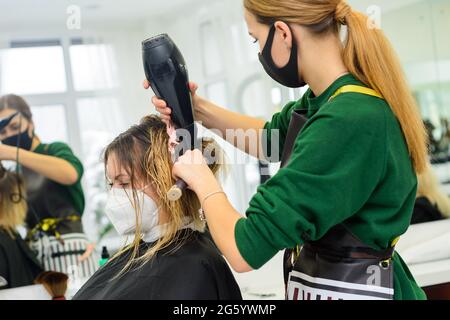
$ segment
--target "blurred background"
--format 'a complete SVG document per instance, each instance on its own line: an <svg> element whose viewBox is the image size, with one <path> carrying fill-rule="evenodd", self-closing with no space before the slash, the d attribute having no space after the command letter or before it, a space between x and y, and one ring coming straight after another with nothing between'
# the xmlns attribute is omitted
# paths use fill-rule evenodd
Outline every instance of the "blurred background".
<svg viewBox="0 0 450 320"><path fill-rule="evenodd" d="M141 117L155 111L150 103L152 93L141 88L144 77L141 54L141 41L160 33L168 33L175 41L186 59L191 79L200 85L200 94L230 109L268 120L289 101L298 99L304 92L298 90L283 88L266 76L258 60L258 47L248 35L244 20L241 0L145 0L83 0L79 1L25 0L0 0L0 95L14 93L23 96L32 107L38 135L46 142L59 141L68 142L86 166L83 182L87 205L83 218L86 231L91 240L114 249L122 244L103 212L106 194L103 164L100 160L103 148L119 133L138 121ZM449 150L450 135L450 0L348 0L353 7L368 14L380 12L380 25L392 42L399 56L431 136L430 154L440 181L450 186ZM260 174L265 165L236 151L221 140L229 158L245 159L238 165L233 165L228 176L224 181L225 188L236 209L243 214L256 187L266 178ZM281 255L277 255L272 262L254 274L238 275L238 280L248 297L282 297ZM273 174L279 167L270 164L269 171Z"/></svg>

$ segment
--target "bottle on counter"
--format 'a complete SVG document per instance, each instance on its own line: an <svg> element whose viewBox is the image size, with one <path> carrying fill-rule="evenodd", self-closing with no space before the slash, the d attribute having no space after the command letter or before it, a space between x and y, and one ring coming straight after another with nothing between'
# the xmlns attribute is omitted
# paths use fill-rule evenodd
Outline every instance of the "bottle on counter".
<svg viewBox="0 0 450 320"><path fill-rule="evenodd" d="M100 267L104 265L109 260L110 256L109 252L108 251L106 246L103 246L102 250L101 259L99 262L99 265Z"/></svg>

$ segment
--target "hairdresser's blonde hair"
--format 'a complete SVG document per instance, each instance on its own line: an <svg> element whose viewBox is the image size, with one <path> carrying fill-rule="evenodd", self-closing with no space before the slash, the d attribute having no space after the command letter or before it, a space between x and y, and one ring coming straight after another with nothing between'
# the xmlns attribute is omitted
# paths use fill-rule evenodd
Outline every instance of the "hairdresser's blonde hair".
<svg viewBox="0 0 450 320"><path fill-rule="evenodd" d="M450 218L450 201L449 197L445 194L441 187L440 183L436 175L433 170L431 165L428 164L424 172L418 176L418 186L417 197L424 197L428 199L432 204L437 206L438 209L444 217Z"/></svg>
<svg viewBox="0 0 450 320"><path fill-rule="evenodd" d="M409 88L398 58L385 35L379 28L373 26L367 16L359 12L354 11L345 1L339 0L244 0L244 7L257 18L259 22L270 25L278 21L302 25L315 35L323 35L331 32L338 36L342 25L348 25L348 35L346 43L343 49L343 60L349 71L360 81L382 94L396 116L403 132L412 162L416 173L424 172L427 161L427 135L415 100Z"/></svg>
<svg viewBox="0 0 450 320"><path fill-rule="evenodd" d="M15 238L16 230L17 227L23 224L26 216L27 206L25 198L19 196L24 194L24 189L22 177L15 175L17 174L6 170L0 165L0 228L4 229L12 238Z"/></svg>
<svg viewBox="0 0 450 320"><path fill-rule="evenodd" d="M106 149L104 157L105 167L112 154L117 159L118 165L129 173L132 186L136 186L137 181L149 183L158 196L160 208L169 214L168 228L161 239L143 254L139 252L140 243L142 236L139 216L143 213L136 211L136 229L133 242L118 252L111 261L120 256L125 252L132 249L131 257L124 268L119 274L120 275L129 270L134 266L144 264L160 251L176 243L182 244L182 239L178 239L179 230L183 225L183 220L187 217L193 221L195 230L203 232L205 228L205 222L201 221L198 212L200 204L196 194L190 190L185 190L181 199L175 202L168 200L167 193L175 182L172 176L172 156L169 150L169 138L166 126L158 116L152 115L142 119L139 125L132 127L117 137ZM223 161L224 154L214 141L204 139L202 143L203 150L207 148L214 161L210 166L213 173L217 174ZM133 202L138 203L137 193L133 191ZM175 246L174 250L180 247Z"/></svg>

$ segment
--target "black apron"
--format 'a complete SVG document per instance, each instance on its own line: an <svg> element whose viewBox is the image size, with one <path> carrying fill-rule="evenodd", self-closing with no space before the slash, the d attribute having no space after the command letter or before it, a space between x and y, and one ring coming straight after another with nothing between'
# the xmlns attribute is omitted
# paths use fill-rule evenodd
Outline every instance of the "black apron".
<svg viewBox="0 0 450 320"><path fill-rule="evenodd" d="M27 226L30 230L37 226L43 219L51 218L62 219L58 222L57 231L62 235L70 233L83 233L81 219L81 215L66 198L61 197L61 193L64 192L64 187L50 180L38 173L23 167L22 172L25 182L27 197L28 211L26 221ZM78 219L74 219L71 217L78 217Z"/></svg>
<svg viewBox="0 0 450 320"><path fill-rule="evenodd" d="M94 274L98 267L97 263L98 259L97 255L94 251L89 258L81 262L77 259L86 252L89 241L83 231L81 218L81 214L67 198L63 196L66 191L64 186L50 180L40 174L26 168L22 168L27 194L28 211L26 221L28 229L27 240L31 247L35 251L40 262L46 271L54 271L68 274L71 279L88 278ZM47 147L44 154L48 154Z"/></svg>
<svg viewBox="0 0 450 320"><path fill-rule="evenodd" d="M363 243L348 230L344 223L334 227L321 239L317 241L309 241L306 235L302 235L305 241L304 246L286 250L284 256L284 277L286 289L286 300L340 300L393 299L393 267L391 259L394 253L394 247L381 251L374 250ZM286 166L291 156L297 137L308 120L306 116L307 110L294 110L288 130L282 156L281 168Z"/></svg>

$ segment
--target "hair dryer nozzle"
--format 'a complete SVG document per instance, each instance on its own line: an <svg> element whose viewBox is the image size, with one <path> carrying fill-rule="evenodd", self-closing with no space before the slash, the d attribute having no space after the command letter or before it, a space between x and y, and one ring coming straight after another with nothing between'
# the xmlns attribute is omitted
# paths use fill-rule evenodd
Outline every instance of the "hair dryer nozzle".
<svg viewBox="0 0 450 320"><path fill-rule="evenodd" d="M166 34L159 34L161 35L154 36L145 40L142 42L142 46L143 50L154 48L156 46L161 45L162 42L170 41L170 37Z"/></svg>

